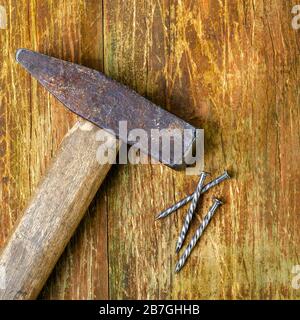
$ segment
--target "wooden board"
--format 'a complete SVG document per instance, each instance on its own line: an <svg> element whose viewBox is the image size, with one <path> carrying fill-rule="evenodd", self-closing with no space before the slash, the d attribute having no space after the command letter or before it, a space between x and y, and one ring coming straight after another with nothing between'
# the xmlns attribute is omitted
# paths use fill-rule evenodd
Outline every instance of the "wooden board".
<svg viewBox="0 0 300 320"><path fill-rule="evenodd" d="M132 87L142 94L205 131L205 169L216 176L226 168L232 172L234 178L205 195L199 206L192 231L208 209L213 195L222 197L226 203L216 216L183 270L176 276L173 272L176 261L175 244L186 210L182 210L163 221L155 222L154 217L159 211L193 191L198 177L190 177L160 165L120 165L113 168L39 297L45 299L133 299L137 298L202 299L224 298L229 299L300 299L300 290L293 288L293 266L299 265L299 213L297 201L300 194L300 146L299 83L299 32L291 27L293 1L230 1L106 0L101 1L91 0L36 0L30 1L0 0L7 12L7 28L0 31L0 180L0 245L4 242L38 182L64 135L76 119L21 69L14 61L15 49L24 47L95 68Z"/></svg>

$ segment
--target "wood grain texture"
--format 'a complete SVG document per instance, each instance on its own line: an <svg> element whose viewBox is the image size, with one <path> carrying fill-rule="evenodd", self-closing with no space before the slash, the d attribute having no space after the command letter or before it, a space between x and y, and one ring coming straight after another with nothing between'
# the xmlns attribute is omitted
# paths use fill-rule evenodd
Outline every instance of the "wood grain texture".
<svg viewBox="0 0 300 320"><path fill-rule="evenodd" d="M97 152L102 143L97 139L97 135L106 133L87 121L82 121L76 123L66 135L44 176L36 189L32 198L20 218L0 253L0 265L5 271L5 288L0 287L0 300L7 300L36 299L65 248L87 210L96 193L116 158L116 138L111 135L107 137L113 145L112 162L108 162Z"/></svg>
<svg viewBox="0 0 300 320"><path fill-rule="evenodd" d="M299 264L299 210L296 202L300 195L299 82L299 32L291 28L291 10L296 1L247 0L243 1L200 1L141 0L65 1L43 0L25 1L1 0L0 4L6 8L8 21L7 30L0 30L1 51L0 102L0 200L1 215L0 242L3 243L40 179L63 136L76 118L66 111L13 62L15 48L25 47L96 68L132 87L142 94L200 128L205 128L205 169L216 176L227 167L235 177L204 196L197 212L199 221L209 206L213 195L222 197L227 203L218 212L182 272L175 276L173 272L177 257L174 252L176 239L185 213L184 209L163 221L154 222L155 214L194 189L198 177L189 177L160 165L135 166L129 165L115 166L105 184L99 191L84 220L59 261L41 296L48 299L148 298L210 299L214 298L251 299L300 298L300 291L292 288L292 267Z"/></svg>
<svg viewBox="0 0 300 320"><path fill-rule="evenodd" d="M292 2L279 1L106 1L104 6L105 38L104 45L105 72L128 84L186 120L205 130L205 169L215 175L228 167L235 178L206 195L198 210L199 218L204 215L210 204L212 194L223 197L226 203L218 213L182 272L174 277L173 271L177 257L174 253L175 243L185 214L184 210L164 221L154 222L152 215L194 189L197 180L161 167L145 167L127 166L120 169L116 178L111 180L111 192L117 192L118 198L109 193L109 280L110 296L116 298L178 298L182 299L229 298L299 298L299 291L292 288L292 267L299 263L298 239L299 215L295 201L299 193L299 120L299 97L297 73L299 69L299 34L290 27Z"/></svg>
<svg viewBox="0 0 300 320"><path fill-rule="evenodd" d="M7 21L6 9L2 6L0 4L0 29L6 29Z"/></svg>
<svg viewBox="0 0 300 320"><path fill-rule="evenodd" d="M4 1L0 2L6 9L8 17L8 29L1 30L0 37L2 46L0 63L1 73L1 114L0 118L1 142L1 168L1 226L0 231L2 245L29 199L65 134L75 121L75 117L34 81L30 77L14 60L16 48L24 47L101 70L103 64L102 55L102 5L97 1ZM47 298L107 298L108 282L106 251L106 219L105 188L98 191L98 196L89 210L78 231L69 244L52 275L41 296Z"/></svg>

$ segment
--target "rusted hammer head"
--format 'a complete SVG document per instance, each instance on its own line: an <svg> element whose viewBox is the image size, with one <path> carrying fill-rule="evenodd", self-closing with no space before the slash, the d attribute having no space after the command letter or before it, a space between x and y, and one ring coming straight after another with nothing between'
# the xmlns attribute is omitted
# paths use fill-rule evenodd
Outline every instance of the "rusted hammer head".
<svg viewBox="0 0 300 320"><path fill-rule="evenodd" d="M139 149L145 153L173 168L183 167L191 156L196 137L196 129L186 122L151 102L127 87L109 78L97 71L72 63L68 62L25 49L19 49L16 54L16 60L51 93L69 109L78 115L100 127L113 132L117 137L129 144L135 144L136 141L132 141L120 131L120 121L127 124L127 132L137 129L143 130L147 138L144 144L139 144ZM163 140L164 135L170 137L170 145L169 152L164 152ZM158 144L153 142L160 131ZM175 143L180 144L180 148L174 148Z"/></svg>

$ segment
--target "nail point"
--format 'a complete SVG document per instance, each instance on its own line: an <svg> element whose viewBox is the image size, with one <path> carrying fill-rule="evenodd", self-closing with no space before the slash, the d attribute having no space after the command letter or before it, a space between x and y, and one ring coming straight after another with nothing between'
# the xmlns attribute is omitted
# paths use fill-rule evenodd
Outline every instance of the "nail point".
<svg viewBox="0 0 300 320"><path fill-rule="evenodd" d="M23 48L21 48L17 50L15 56L16 61L19 63L20 63L19 57L22 52L26 50Z"/></svg>

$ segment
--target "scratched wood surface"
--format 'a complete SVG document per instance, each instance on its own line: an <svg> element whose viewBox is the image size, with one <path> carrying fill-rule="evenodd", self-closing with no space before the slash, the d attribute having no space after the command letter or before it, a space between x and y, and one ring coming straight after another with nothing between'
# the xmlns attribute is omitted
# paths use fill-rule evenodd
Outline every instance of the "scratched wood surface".
<svg viewBox="0 0 300 320"><path fill-rule="evenodd" d="M38 182L64 135L77 119L51 97L14 62L14 53L17 48L24 47L95 68L132 87L142 94L200 128L205 128L205 169L215 176L227 168L234 177L204 196L192 227L193 232L209 206L213 195L222 197L226 203L217 214L183 270L176 276L173 272L176 262L175 243L185 213L184 209L163 221L154 222L155 213L194 190L198 178L186 176L184 172L175 172L161 165L120 165L113 168L96 196L79 228L58 263L40 296L41 299L133 299L137 298L202 299L300 299L300 290L293 288L293 266L300 265L299 256L300 227L298 203L300 192L300 166L299 57L300 33L291 27L291 10L296 1L272 0L221 1L115 0L34 0L30 1L0 0L7 13L7 28L0 32L0 246L4 242Z"/></svg>

